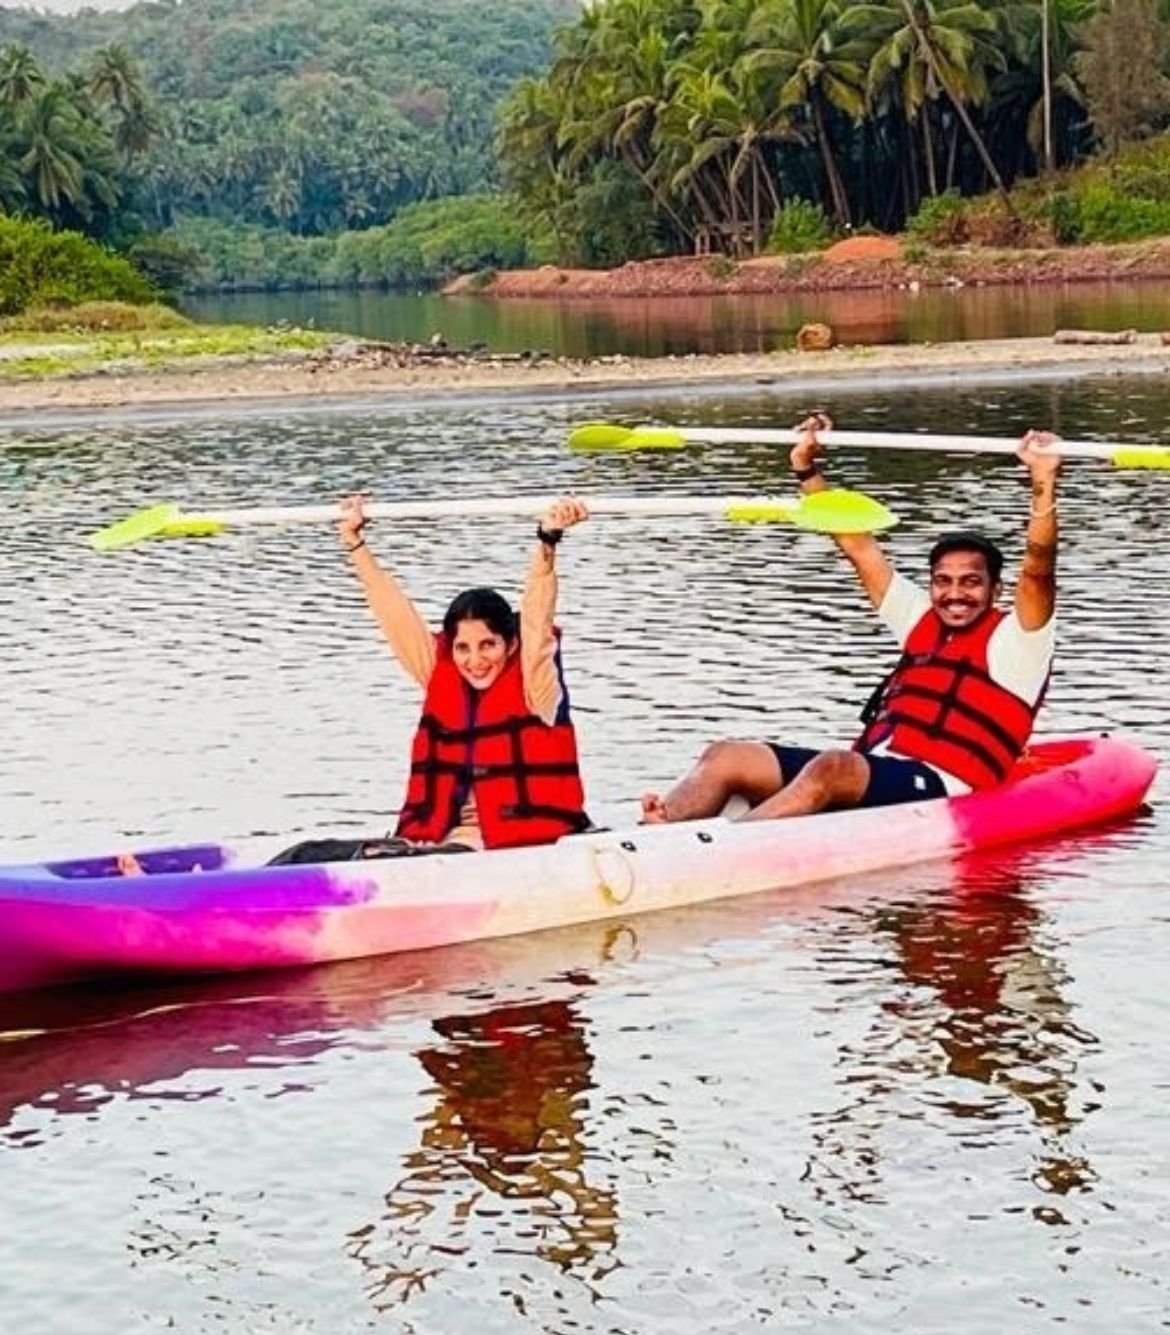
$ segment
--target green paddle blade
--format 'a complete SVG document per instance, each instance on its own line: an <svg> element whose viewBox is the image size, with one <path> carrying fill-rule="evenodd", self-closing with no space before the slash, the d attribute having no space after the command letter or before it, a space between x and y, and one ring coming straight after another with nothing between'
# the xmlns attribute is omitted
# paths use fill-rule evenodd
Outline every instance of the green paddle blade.
<svg viewBox="0 0 1170 1335"><path fill-rule="evenodd" d="M781 503L762 500L728 506L724 517L733 522L758 523L793 521L796 511L795 507Z"/></svg>
<svg viewBox="0 0 1170 1335"><path fill-rule="evenodd" d="M177 518L170 522L158 533L152 536L163 538L183 538L216 536L227 528L226 524L216 519L197 515L187 516L180 514Z"/></svg>
<svg viewBox="0 0 1170 1335"><path fill-rule="evenodd" d="M569 447L574 450L591 452L622 451L649 449L683 449L687 443L684 433L673 429L641 427L634 429L603 423L592 423L573 429L568 438Z"/></svg>
<svg viewBox="0 0 1170 1335"><path fill-rule="evenodd" d="M1118 468L1170 469L1170 449L1145 448L1120 448L1111 455L1111 462Z"/></svg>
<svg viewBox="0 0 1170 1335"><path fill-rule="evenodd" d="M121 549L160 535L171 524L175 523L180 517L180 508L172 503L164 503L140 511L114 524L89 535L89 542L93 550L104 553Z"/></svg>
<svg viewBox="0 0 1170 1335"><path fill-rule="evenodd" d="M769 500L753 501L729 506L725 513L727 519L737 522L791 522L796 526L813 532L833 534L868 533L884 530L897 524L899 519L883 505L866 494L842 489L831 489L802 496L795 505Z"/></svg>
<svg viewBox="0 0 1170 1335"><path fill-rule="evenodd" d="M893 527L899 522L898 518L880 502L865 494L844 489L830 489L804 495L792 515L792 522L803 529L830 534L873 533Z"/></svg>
<svg viewBox="0 0 1170 1335"><path fill-rule="evenodd" d="M568 444L571 449L588 451L620 448L625 439L633 433L630 428L604 423L586 423L572 430L568 437Z"/></svg>

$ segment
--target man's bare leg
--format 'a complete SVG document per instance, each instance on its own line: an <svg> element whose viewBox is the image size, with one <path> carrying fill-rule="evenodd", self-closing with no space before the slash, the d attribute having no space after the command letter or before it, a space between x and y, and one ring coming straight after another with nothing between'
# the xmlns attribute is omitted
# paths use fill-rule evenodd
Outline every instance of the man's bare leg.
<svg viewBox="0 0 1170 1335"><path fill-rule="evenodd" d="M850 807L858 805L864 797L870 778L869 764L863 755L856 751L824 751L805 766L791 783L769 798L762 801L739 820L767 820L815 813L830 807Z"/></svg>
<svg viewBox="0 0 1170 1335"><path fill-rule="evenodd" d="M719 814L732 796L741 795L754 805L772 797L780 791L784 780L775 754L765 743L747 741L720 741L707 746L697 763L663 798L653 792L642 797L642 821L649 824L694 820Z"/></svg>

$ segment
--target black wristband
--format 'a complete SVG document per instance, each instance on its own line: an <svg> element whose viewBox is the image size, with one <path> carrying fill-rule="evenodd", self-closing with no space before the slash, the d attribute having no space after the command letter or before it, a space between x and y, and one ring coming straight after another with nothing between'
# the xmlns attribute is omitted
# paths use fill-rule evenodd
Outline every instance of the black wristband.
<svg viewBox="0 0 1170 1335"><path fill-rule="evenodd" d="M562 540L564 533L564 529L558 529L546 530L542 524L538 523L536 531L536 535L539 541L544 545L548 547L555 547Z"/></svg>
<svg viewBox="0 0 1170 1335"><path fill-rule="evenodd" d="M345 550L349 555L366 546L366 542L364 538L360 538L360 540L351 546L352 545L346 545Z"/></svg>
<svg viewBox="0 0 1170 1335"><path fill-rule="evenodd" d="M814 463L806 468L793 468L793 475L798 482L802 483L820 475L821 471L818 464Z"/></svg>

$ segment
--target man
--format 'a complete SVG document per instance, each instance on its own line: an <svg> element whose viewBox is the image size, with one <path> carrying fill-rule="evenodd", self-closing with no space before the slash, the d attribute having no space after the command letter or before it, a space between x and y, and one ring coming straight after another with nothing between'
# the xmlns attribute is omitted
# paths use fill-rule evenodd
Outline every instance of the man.
<svg viewBox="0 0 1170 1335"><path fill-rule="evenodd" d="M815 750L757 741L724 740L708 746L693 769L663 798L649 793L642 801L645 823L684 821L719 814L732 797L746 799L751 808L741 819L758 820L807 814L830 808L886 805L971 791L999 783L1025 747L1048 680L1053 653L1057 535L1056 479L1061 459L1049 448L1057 438L1034 430L1024 437L1017 453L1031 473L1031 506L1024 558L1011 611L996 608L1003 558L995 543L975 532L945 534L931 550L929 592L896 574L873 535L837 535L834 540L853 566L869 598L903 649L901 660L872 697L863 714L864 731L850 749ZM803 421L789 461L805 495L828 487L818 461L823 450L816 432L832 429L828 418L820 413Z"/></svg>

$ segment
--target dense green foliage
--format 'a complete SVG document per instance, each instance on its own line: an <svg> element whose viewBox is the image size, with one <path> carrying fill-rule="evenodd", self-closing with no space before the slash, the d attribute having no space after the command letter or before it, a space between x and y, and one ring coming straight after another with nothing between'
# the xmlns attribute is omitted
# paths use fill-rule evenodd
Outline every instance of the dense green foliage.
<svg viewBox="0 0 1170 1335"><path fill-rule="evenodd" d="M75 232L54 232L46 222L0 218L0 315L11 315L33 307L71 305L90 300L115 300L135 303L151 301L157 295L129 262Z"/></svg>
<svg viewBox="0 0 1170 1335"><path fill-rule="evenodd" d="M132 189L137 159L149 147L158 125L126 52L114 46L94 50L72 73L49 73L26 48L10 46L0 49L0 212L43 217L58 227L79 229L96 236L112 236Z"/></svg>
<svg viewBox="0 0 1170 1335"><path fill-rule="evenodd" d="M566 227L574 202L594 191L599 175L618 165L638 186L638 203L670 251L715 245L734 254L762 250L777 217L794 197L815 201L839 230L863 223L894 231L927 200L953 190L964 196L994 189L1009 220L1016 210L1007 187L1017 180L1083 159L1094 143L1084 110L1087 91L1103 108L1112 94L1091 55L1095 45L1108 53L1151 21L1163 42L1147 41L1157 73L1167 24L1150 9L1155 0L1106 0L1094 18L1095 0L1048 0L1047 6L1010 0L608 0L588 6L578 23L560 34L558 57L545 77L523 81L505 107L499 136L506 178L532 217L555 233L566 255L587 250L581 228ZM1152 78L1142 92L1140 116L1125 120L1132 132L1150 133L1170 119L1170 99ZM1044 98L1043 15L1047 13L1049 98ZM1136 54L1112 69L1113 86L1128 78Z"/></svg>
<svg viewBox="0 0 1170 1335"><path fill-rule="evenodd" d="M1096 159L1073 170L1017 185L1013 193L1016 217L1007 217L993 197L963 199L954 191L926 200L906 228L912 236L935 246L966 244L1000 245L1126 242L1170 234L1170 134L1127 147L1115 159Z"/></svg>
<svg viewBox="0 0 1170 1335"><path fill-rule="evenodd" d="M775 216L768 244L769 251L776 253L801 253L823 248L831 242L833 234L830 222L821 206L806 200L796 198L787 200Z"/></svg>
<svg viewBox="0 0 1170 1335"><path fill-rule="evenodd" d="M59 333L75 334L121 332L156 332L162 330L191 329L192 321L172 308L159 303L135 304L115 300L111 301L89 301L66 307L58 305L30 308L16 315L0 317L0 333L16 330L23 335Z"/></svg>
<svg viewBox="0 0 1170 1335"><path fill-rule="evenodd" d="M143 153L137 208L152 229L197 215L315 235L388 221L405 205L417 200L481 190L493 183L492 127L496 106L517 80L546 66L554 26L577 12L571 0L508 0L488 6L465 0L157 0L120 12L83 11L64 18L0 8L0 44L22 44L51 69L81 68L95 50L114 41L139 62L143 82L158 108L163 130Z"/></svg>
<svg viewBox="0 0 1170 1335"><path fill-rule="evenodd" d="M408 206L387 226L338 236L330 271L333 281L394 286L438 284L457 274L497 268L519 268L549 258L551 252L531 244L518 217L515 201L501 196L480 195L431 201Z"/></svg>
<svg viewBox="0 0 1170 1335"><path fill-rule="evenodd" d="M193 287L207 289L273 290L319 286L431 286L458 274L539 263L551 257L551 249L534 246L519 223L514 201L501 196L476 195L409 205L388 225L326 237L298 237L272 229L230 225L211 219L190 219L167 235L203 257Z"/></svg>

